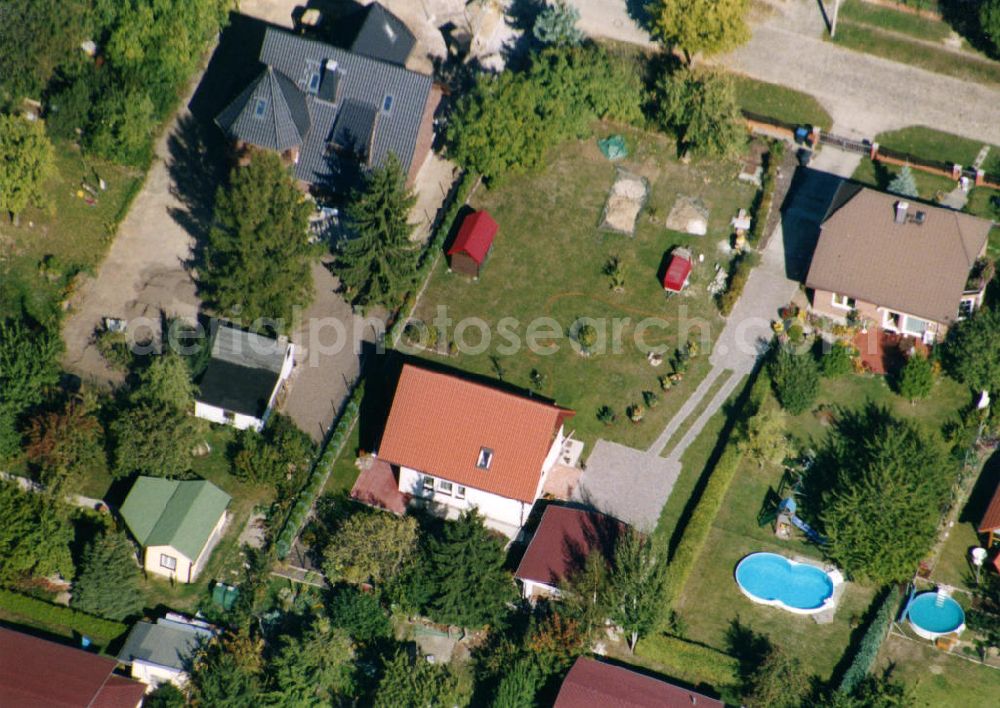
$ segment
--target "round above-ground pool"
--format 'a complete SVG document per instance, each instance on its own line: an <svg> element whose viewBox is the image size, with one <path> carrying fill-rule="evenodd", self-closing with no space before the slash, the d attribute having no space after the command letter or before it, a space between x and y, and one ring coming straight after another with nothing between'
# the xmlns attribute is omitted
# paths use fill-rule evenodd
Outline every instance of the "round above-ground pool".
<svg viewBox="0 0 1000 708"><path fill-rule="evenodd" d="M932 640L943 635L962 632L965 627L964 622L965 618L964 611L958 602L952 598L934 591L928 591L915 596L910 602L907 608L907 615L913 631L921 637Z"/></svg>
<svg viewBox="0 0 1000 708"><path fill-rule="evenodd" d="M822 611L832 605L835 585L841 581L820 568L808 564L796 562L774 553L758 552L744 557L735 568L735 579L742 592L754 602L780 607L793 613L808 614Z"/></svg>

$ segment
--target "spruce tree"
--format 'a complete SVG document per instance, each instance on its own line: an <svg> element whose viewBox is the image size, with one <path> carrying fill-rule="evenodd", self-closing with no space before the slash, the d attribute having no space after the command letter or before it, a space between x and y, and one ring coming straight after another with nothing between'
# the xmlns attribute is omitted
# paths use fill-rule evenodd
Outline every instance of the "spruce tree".
<svg viewBox="0 0 1000 708"><path fill-rule="evenodd" d="M371 171L366 177L363 187L355 191L346 210L348 222L353 232L351 238L342 243L334 266L334 270L352 302L363 307L377 305L390 307L399 304L403 295L415 280L418 250L410 238L413 226L406 221L417 197L406 186L406 178L398 159L391 154L384 165Z"/></svg>
<svg viewBox="0 0 1000 708"><path fill-rule="evenodd" d="M887 187L888 191L898 195L913 198L918 197L918 190L916 182L909 165L904 165L899 172L889 183Z"/></svg>
<svg viewBox="0 0 1000 708"><path fill-rule="evenodd" d="M73 585L72 607L82 611L117 621L139 614L143 608L143 597L139 587L140 571L136 561L134 545L120 532L108 530L90 542L84 551L78 576Z"/></svg>
<svg viewBox="0 0 1000 708"><path fill-rule="evenodd" d="M926 398L932 390L934 382L934 375L932 363L923 354L915 353L907 359L900 372L898 382L898 393L912 402L919 398Z"/></svg>
<svg viewBox="0 0 1000 708"><path fill-rule="evenodd" d="M504 614L506 603L514 599L513 581L508 571L504 569L504 542L485 528L480 515L474 510L465 511L455 522L446 522L439 538L430 541L429 559L436 588L431 604L431 616L441 622L468 627L481 627L496 621Z"/></svg>
<svg viewBox="0 0 1000 708"><path fill-rule="evenodd" d="M234 168L228 186L218 190L212 226L204 252L204 264L199 271L201 286L208 302L219 312L249 322L262 318L283 320L286 327L290 323L294 308L308 306L313 296L312 263L321 255L317 247L308 241L307 227L311 206L294 184L290 175L278 156L270 153L258 153L248 166Z"/></svg>
<svg viewBox="0 0 1000 708"><path fill-rule="evenodd" d="M630 529L618 539L615 547L614 558L609 587L609 601L612 607L612 620L627 633L630 648L634 651L636 642L653 628L662 600L666 564L663 558L657 558L649 538L645 538Z"/></svg>

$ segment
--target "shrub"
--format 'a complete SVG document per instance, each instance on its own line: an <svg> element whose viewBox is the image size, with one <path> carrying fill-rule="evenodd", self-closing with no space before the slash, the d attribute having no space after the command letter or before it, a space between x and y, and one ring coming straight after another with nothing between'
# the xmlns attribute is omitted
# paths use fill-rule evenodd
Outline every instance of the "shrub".
<svg viewBox="0 0 1000 708"><path fill-rule="evenodd" d="M718 296L717 302L721 313L724 317L730 314L741 296L757 258L754 254L744 253L735 257L732 262L726 290Z"/></svg>
<svg viewBox="0 0 1000 708"><path fill-rule="evenodd" d="M695 684L707 682L718 689L737 682L739 664L738 659L705 646L662 634L656 634L640 640L636 648L636 654L640 656L663 665L670 669L670 674L688 683Z"/></svg>
<svg viewBox="0 0 1000 708"><path fill-rule="evenodd" d="M10 613L44 625L60 625L95 640L100 644L106 644L120 636L127 630L127 626L119 622L102 619L68 607L52 604L39 599L19 594L8 590L0 589L0 608Z"/></svg>
<svg viewBox="0 0 1000 708"><path fill-rule="evenodd" d="M783 157L785 144L780 140L774 140L771 144L767 157L767 166L761 180L761 188L757 196L752 213L753 219L749 237L750 243L758 243L763 237L772 205L778 168Z"/></svg>
<svg viewBox="0 0 1000 708"><path fill-rule="evenodd" d="M613 410L613 409L606 405L600 407L597 412L596 416L599 421L606 425L612 425L616 420L616 415Z"/></svg>
<svg viewBox="0 0 1000 708"><path fill-rule="evenodd" d="M644 413L644 407L640 404L632 404L626 409L626 413L631 421L634 423L639 423L643 419Z"/></svg>
<svg viewBox="0 0 1000 708"><path fill-rule="evenodd" d="M793 344L800 344L804 339L804 331L802 326L798 324L792 324L787 331L788 340Z"/></svg>
<svg viewBox="0 0 1000 708"><path fill-rule="evenodd" d="M658 406L659 402L659 396L652 391L647 390L642 393L644 403L648 408L652 409Z"/></svg>
<svg viewBox="0 0 1000 708"><path fill-rule="evenodd" d="M853 369L853 365L852 360L854 351L852 346L842 342L836 342L828 351L823 354L821 361L821 369L823 376L830 378L836 378L850 373Z"/></svg>
<svg viewBox="0 0 1000 708"><path fill-rule="evenodd" d="M896 385L899 394L911 401L920 398L925 398L930 394L934 381L934 374L932 365L928 358L919 353L914 353L907 360L900 371Z"/></svg>
<svg viewBox="0 0 1000 708"><path fill-rule="evenodd" d="M890 625L900 604L901 594L899 586L894 585L887 591L872 620L857 646L853 659L844 674L839 685L838 690L843 693L850 694L864 680L874 663L881 647L888 633Z"/></svg>
<svg viewBox="0 0 1000 708"><path fill-rule="evenodd" d="M797 354L785 347L779 347L769 365L769 370L773 383L775 394L784 409L793 415L797 415L811 408L819 394L819 371L815 360L810 353Z"/></svg>

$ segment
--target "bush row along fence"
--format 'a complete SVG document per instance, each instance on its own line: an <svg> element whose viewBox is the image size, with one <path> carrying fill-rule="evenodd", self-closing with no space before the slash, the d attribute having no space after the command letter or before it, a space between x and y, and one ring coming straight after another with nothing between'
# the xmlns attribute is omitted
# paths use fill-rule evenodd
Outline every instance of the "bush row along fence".
<svg viewBox="0 0 1000 708"><path fill-rule="evenodd" d="M341 412L310 472L309 481L299 493L275 544L278 559L284 560L290 551L327 479L358 419L365 388L364 382L360 381L356 385L347 404ZM459 213L477 180L477 176L466 171L455 183L446 199L447 206L442 213L430 242L420 257L415 282L423 284L427 280ZM387 341L394 347L398 342L408 317L397 314L396 319L386 336ZM403 309L410 313L416 303L416 293L408 297Z"/></svg>
<svg viewBox="0 0 1000 708"><path fill-rule="evenodd" d="M289 552L313 505L323 488L334 464L358 419L365 386L363 380L356 384L335 425L331 427L331 432L324 444L323 450L314 463L309 475L309 481L298 494L295 502L276 541L276 551L278 558L283 560Z"/></svg>
<svg viewBox="0 0 1000 708"><path fill-rule="evenodd" d="M820 144L830 145L846 151L866 154L871 160L899 166L906 165L918 170L958 181L964 176L976 185L1000 190L1000 173L991 173L969 166L963 166L956 163L932 160L882 146L869 140L857 140L824 132L816 126L805 126L792 124L779 119L743 110L742 112L751 133L759 134L792 142L800 142L803 135L806 142L813 146Z"/></svg>
<svg viewBox="0 0 1000 708"><path fill-rule="evenodd" d="M662 665L668 669L671 676L693 685L708 683L718 690L738 682L739 663L736 658L715 649L664 634L657 634L640 640L636 647L636 655Z"/></svg>
<svg viewBox="0 0 1000 708"><path fill-rule="evenodd" d="M865 679L875 662L882 644L886 638L901 601L901 593L899 585L894 585L886 592L867 629L859 641L853 658L841 680L837 690L848 695Z"/></svg>
<svg viewBox="0 0 1000 708"><path fill-rule="evenodd" d="M60 626L93 640L99 645L104 646L124 634L127 628L124 624L94 616L66 606L53 604L46 601L7 590L0 590L0 609L22 618L30 622L36 622L41 625Z"/></svg>

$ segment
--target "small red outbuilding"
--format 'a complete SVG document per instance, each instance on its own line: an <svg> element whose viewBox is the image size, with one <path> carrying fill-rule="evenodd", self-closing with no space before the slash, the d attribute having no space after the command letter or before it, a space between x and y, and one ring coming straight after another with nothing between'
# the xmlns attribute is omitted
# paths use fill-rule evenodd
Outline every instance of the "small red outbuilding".
<svg viewBox="0 0 1000 708"><path fill-rule="evenodd" d="M671 259L664 275L663 282L664 289L671 292L680 292L686 285L690 274L692 270L692 260L691 253L686 249L682 248L678 248L673 251Z"/></svg>
<svg viewBox="0 0 1000 708"><path fill-rule="evenodd" d="M450 266L452 270L475 277L479 276L481 268L491 251L494 238L498 230L498 225L486 210L470 213L464 220L452 246L447 253L450 259Z"/></svg>

